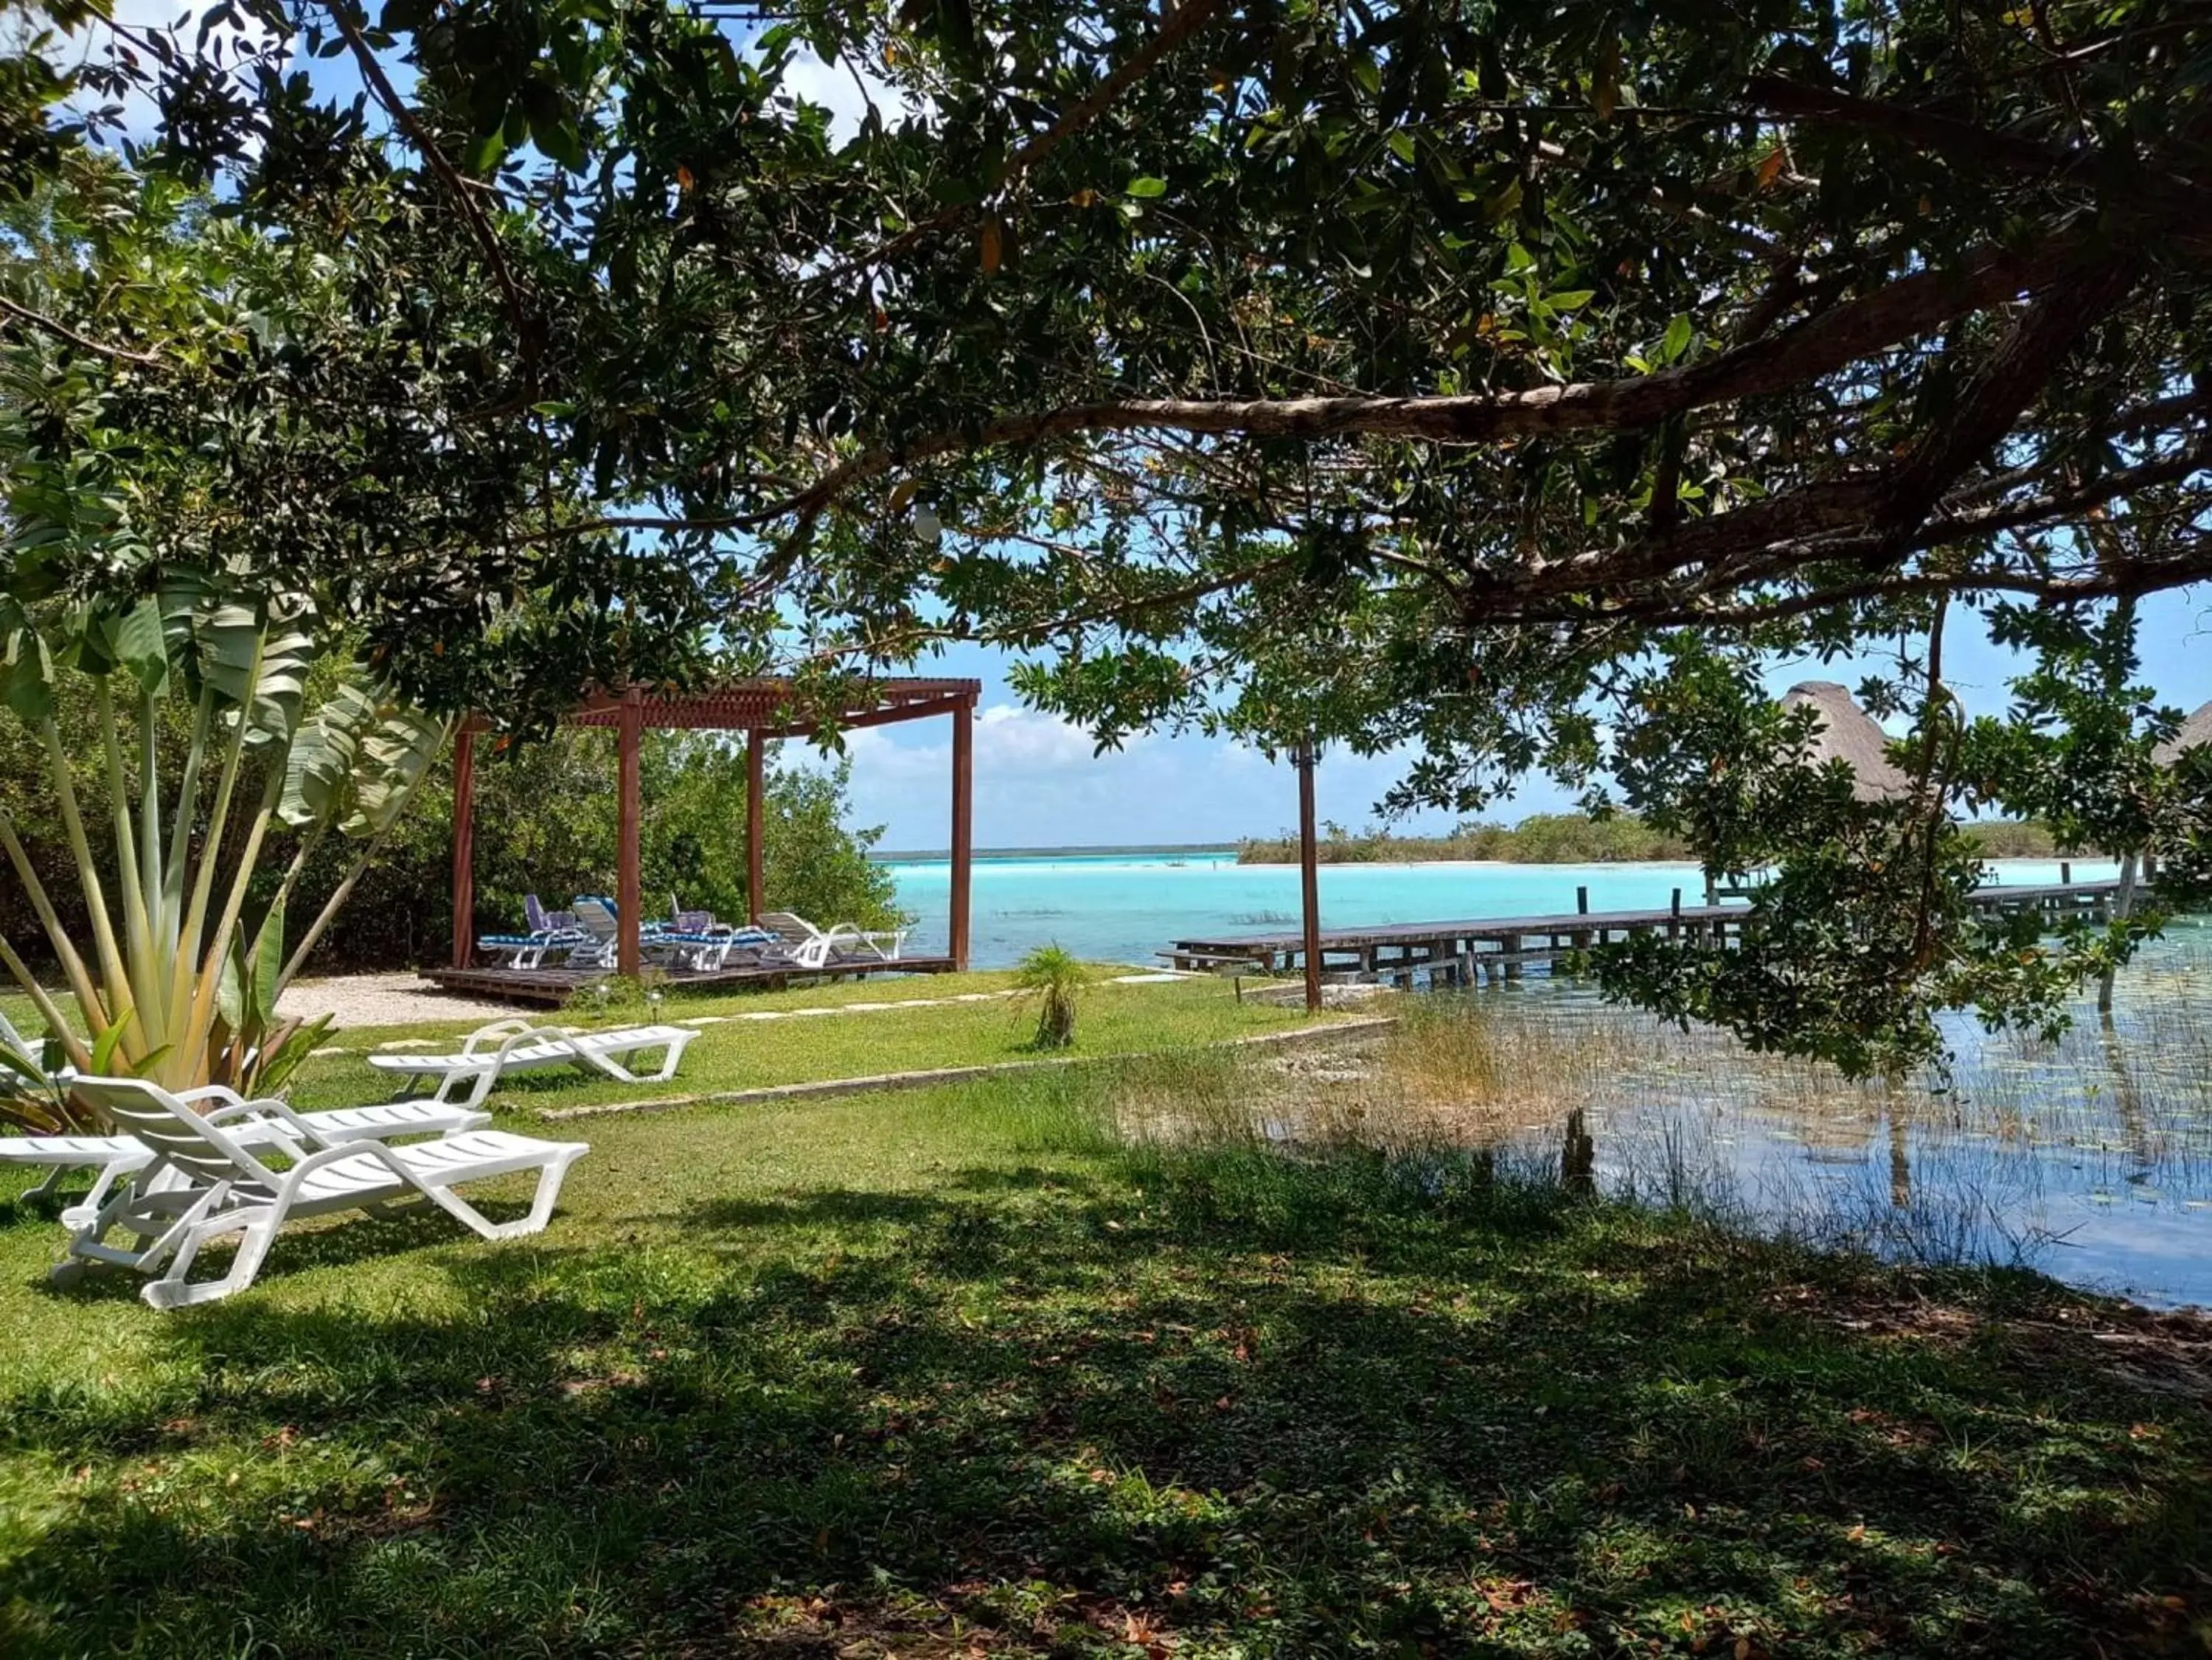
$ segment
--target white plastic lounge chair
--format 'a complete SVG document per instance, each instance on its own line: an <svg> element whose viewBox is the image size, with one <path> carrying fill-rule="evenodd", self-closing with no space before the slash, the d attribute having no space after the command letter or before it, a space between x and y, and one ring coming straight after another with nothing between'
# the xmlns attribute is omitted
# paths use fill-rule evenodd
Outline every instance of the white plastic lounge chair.
<svg viewBox="0 0 2212 1660"><path fill-rule="evenodd" d="M642 943L650 955L666 959L672 966L701 972L713 972L725 966L731 954L742 942L732 933L696 934L667 931L647 936Z"/></svg>
<svg viewBox="0 0 2212 1660"><path fill-rule="evenodd" d="M13 1063L4 1069L15 1076L14 1088L37 1087L37 1081L43 1078L58 1095L74 1072L66 1063L57 1071L49 1071L46 1046L26 1037L3 1015L0 1013L0 1048L8 1051ZM40 1164L43 1160L9 1157L9 1150L32 1137L10 1137L0 1141L0 1163ZM39 1197L52 1191L64 1175L64 1166L57 1166L44 1181L21 1197ZM34 1139L64 1141L80 1139L72 1137L42 1137Z"/></svg>
<svg viewBox="0 0 2212 1660"><path fill-rule="evenodd" d="M15 1056L44 1075L57 1079L67 1075L71 1069L64 1066L58 1074L46 1072L46 1045L30 1039L20 1032L3 1014L0 1014L0 1045L12 1051Z"/></svg>
<svg viewBox="0 0 2212 1660"><path fill-rule="evenodd" d="M507 968L544 968L550 957L562 957L593 943L590 935L583 932L569 911L547 911L533 892L522 896L522 912L525 915L525 933L488 933L476 942L476 948L488 957L507 957Z"/></svg>
<svg viewBox="0 0 2212 1660"><path fill-rule="evenodd" d="M760 930L738 930L716 922L709 912L674 912L675 925L651 919L642 924L640 949L647 958L694 970L709 971L723 967L733 951L771 942L771 936ZM618 907L614 899L580 895L574 900L575 922L590 943L572 948L571 964L607 968L617 964L619 950Z"/></svg>
<svg viewBox="0 0 2212 1660"><path fill-rule="evenodd" d="M673 966L708 972L726 967L732 954L754 952L776 944L776 936L766 930L719 923L710 912L678 912L674 925L645 936L642 944L648 954L667 960Z"/></svg>
<svg viewBox="0 0 2212 1660"><path fill-rule="evenodd" d="M502 966L516 970L533 970L545 966L548 955L568 949L571 942L556 936L533 935L492 935L479 936L474 944L479 955L507 958Z"/></svg>
<svg viewBox="0 0 2212 1660"><path fill-rule="evenodd" d="M592 944L591 937L578 926L572 912L547 912L535 893L525 899L526 932L520 934L485 936L475 942L477 951L489 956L507 956L507 966L519 970L532 970L545 966L550 956L565 954Z"/></svg>
<svg viewBox="0 0 2212 1660"><path fill-rule="evenodd" d="M573 914L583 941L571 950L570 962L577 966L612 967L618 963L619 932L616 900L604 896L578 895L572 900Z"/></svg>
<svg viewBox="0 0 2212 1660"><path fill-rule="evenodd" d="M402 1087L428 1087L434 1100L473 1108L480 1105L501 1075L557 1065L572 1065L624 1082L665 1081L674 1075L685 1047L699 1034L692 1028L659 1025L582 1033L532 1024L526 1017L515 1017L482 1027L465 1039L459 1051L443 1055L386 1054L368 1057L372 1067L406 1080ZM656 1048L666 1051L658 1070L641 1074L623 1064L624 1057Z"/></svg>
<svg viewBox="0 0 2212 1660"><path fill-rule="evenodd" d="M413 1100L278 1116L264 1109L281 1104L246 1100L224 1087L210 1086L175 1095L178 1101L204 1113L205 1122L222 1126L242 1144L249 1147L282 1141L292 1134L292 1121L306 1124L320 1142L330 1143L449 1134L483 1127L492 1121L488 1112L434 1100ZM88 1194L61 1214L64 1223L76 1227L97 1211L117 1181L146 1168L154 1160L152 1150L132 1136L16 1136L0 1139L0 1167L52 1167L47 1179L22 1196L29 1198L52 1190L69 1169L99 1168L100 1173Z"/></svg>
<svg viewBox="0 0 2212 1660"><path fill-rule="evenodd" d="M848 923L837 924L826 932L794 913L763 913L762 926L772 930L783 942L779 949L763 954L763 960L781 961L802 969L819 970L836 960L896 962L909 930L863 930Z"/></svg>
<svg viewBox="0 0 2212 1660"><path fill-rule="evenodd" d="M210 1123L172 1094L138 1080L87 1078L75 1086L152 1150L154 1161L77 1227L52 1277L66 1283L96 1261L157 1276L140 1294L156 1308L171 1308L220 1299L252 1284L274 1239L289 1220L334 1211L377 1209L390 1201L422 1196L486 1239L505 1239L544 1229L569 1166L589 1149L586 1143L552 1143L495 1130L473 1130L438 1140L394 1147L378 1141L327 1142L301 1117L274 1100L252 1104L264 1114L286 1122L288 1135L269 1145L292 1161L274 1170L228 1129ZM539 1177L531 1210L518 1221L495 1224L452 1190L461 1183L532 1171ZM216 1280L192 1283L187 1276L200 1250L210 1239L241 1235L228 1271ZM128 1246L105 1242L118 1233L131 1239Z"/></svg>
<svg viewBox="0 0 2212 1660"><path fill-rule="evenodd" d="M547 912L535 892L525 895L526 926L532 934L580 934L574 912Z"/></svg>

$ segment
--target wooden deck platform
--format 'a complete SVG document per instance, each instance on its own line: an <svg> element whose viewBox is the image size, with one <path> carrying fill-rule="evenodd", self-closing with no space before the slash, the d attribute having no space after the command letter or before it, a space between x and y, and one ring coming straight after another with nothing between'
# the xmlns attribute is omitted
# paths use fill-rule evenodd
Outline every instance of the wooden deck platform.
<svg viewBox="0 0 2212 1660"><path fill-rule="evenodd" d="M951 956L903 956L893 961L840 960L818 970L744 965L709 971L669 970L662 984L688 991L703 990L777 990L793 984L803 984L884 974L932 974L954 972ZM443 990L491 1000L551 1005L562 1004L581 986L607 978L608 970L552 967L534 970L427 968L421 974Z"/></svg>
<svg viewBox="0 0 2212 1660"><path fill-rule="evenodd" d="M1530 962L1549 964L1571 953L1651 931L1692 942L1724 945L1739 936L1750 911L1748 905L1727 903L1613 912L1577 911L1543 915L1388 924L1321 930L1320 950L1323 975L1329 978L1463 986L1481 978L1516 978ZM1304 968L1304 941L1298 932L1179 939L1160 954L1178 970L1291 974ZM1994 914L2033 910L2054 923L2071 916L2100 920L2108 913L2117 881L1981 888L1973 898L1977 907Z"/></svg>

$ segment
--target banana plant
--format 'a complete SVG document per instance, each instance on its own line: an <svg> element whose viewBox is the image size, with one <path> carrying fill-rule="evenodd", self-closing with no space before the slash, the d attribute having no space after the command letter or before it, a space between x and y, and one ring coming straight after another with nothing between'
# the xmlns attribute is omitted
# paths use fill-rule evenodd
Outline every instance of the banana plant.
<svg viewBox="0 0 2212 1660"><path fill-rule="evenodd" d="M0 803L0 849L25 891L61 974L58 991L42 984L13 942L0 936L0 966L34 1005L50 1031L46 1055L0 1060L0 1117L33 1129L97 1129L97 1115L47 1082L56 1060L82 1073L135 1075L177 1090L219 1082L250 1094L279 1089L325 1029L278 1016L277 1004L442 749L451 724L406 706L358 673L307 708L310 669L341 646L304 596L235 594L216 578L171 574L160 591L125 603L33 608L0 594L0 703L37 736L88 923L88 937L73 938L5 803ZM103 878L55 714L59 698L81 689L94 699L107 789L115 892ZM353 859L336 890L288 950L287 909L311 857L334 834L353 845ZM300 839L270 900L249 917L249 901L271 833L282 825ZM189 710L190 741L178 776L162 779L156 736L171 699Z"/></svg>

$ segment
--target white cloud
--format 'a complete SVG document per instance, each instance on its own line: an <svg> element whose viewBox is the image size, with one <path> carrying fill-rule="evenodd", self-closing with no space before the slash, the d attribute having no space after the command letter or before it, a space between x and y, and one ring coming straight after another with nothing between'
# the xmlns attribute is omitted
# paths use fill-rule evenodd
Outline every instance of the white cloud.
<svg viewBox="0 0 2212 1660"><path fill-rule="evenodd" d="M1083 730L1061 718L1009 705L999 705L983 710L976 731L976 757L979 773L987 768L1032 774L1085 769L1113 758L1116 751L1099 756L1095 740ZM1145 739L1140 736L1126 741L1119 754L1125 755L1141 746Z"/></svg>
<svg viewBox="0 0 2212 1660"><path fill-rule="evenodd" d="M979 789L1016 787L1044 777L1064 777L1114 765L1151 741L1143 734L1127 741L1121 751L1097 755L1094 739L1079 727L1059 717L1006 704L982 709L975 729L975 762ZM846 752L853 760L856 786L865 774L870 783L945 780L950 777L950 739L933 722L929 728L882 726L855 730L845 735ZM904 735L925 730L932 735L921 740ZM795 748L787 753L794 763L801 754Z"/></svg>
<svg viewBox="0 0 2212 1660"><path fill-rule="evenodd" d="M842 142L855 135L872 100L885 122L891 122L911 109L897 89L859 67L857 83L854 67L846 62L826 63L810 50L802 48L793 54L785 71L783 84L789 92L830 112L832 137Z"/></svg>

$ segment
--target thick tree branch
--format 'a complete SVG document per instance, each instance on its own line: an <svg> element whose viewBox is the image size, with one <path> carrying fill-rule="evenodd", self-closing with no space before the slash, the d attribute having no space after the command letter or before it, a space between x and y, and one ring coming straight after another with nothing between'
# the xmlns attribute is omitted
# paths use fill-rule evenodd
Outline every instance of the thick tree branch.
<svg viewBox="0 0 2212 1660"><path fill-rule="evenodd" d="M1876 558L1913 546L1918 530L1959 476L2001 439L2051 377L2068 348L2124 298L2134 278L2129 267L2113 266L2072 274L2030 306L1975 375L1952 417L1928 433L1901 462L1844 479L1809 485L1723 514L1711 515L1623 548L1601 548L1544 565L1510 581L1550 595L1602 591L1655 579L1694 566L1719 576L1744 557L1797 556L1808 560L1850 556ZM1842 545L1826 540L1842 531L1855 532Z"/></svg>
<svg viewBox="0 0 2212 1660"><path fill-rule="evenodd" d="M1929 517L1906 544L1913 550L1972 541L2002 531L2038 529L2064 523L2136 491L2179 482L2212 466L2212 453L2194 444L2168 456L2104 475L2061 494L2045 494L1976 512L1957 512Z"/></svg>
<svg viewBox="0 0 2212 1660"><path fill-rule="evenodd" d="M1954 573L1903 572L1760 601L1729 604L1670 604L1654 595L1649 602L1607 610L1603 616L1629 618L1651 627L1688 626L1749 627L1854 604L1948 594L2006 593L2032 599L2046 605L2075 604L2100 599L2142 597L2212 579L2212 538L2203 538L2160 560L2096 565L2069 573L2040 573L2018 568L1969 567ZM1492 624L1586 621L1592 613L1553 609L1534 609L1481 619Z"/></svg>
<svg viewBox="0 0 2212 1660"><path fill-rule="evenodd" d="M1893 529L1915 525L1930 512L1959 475L1996 445L2052 378L2056 367L2079 340L2124 299L2136 279L2131 262L2079 273L2056 284L2030 305L1973 377L1952 416L1923 435L1893 476L1885 493L1881 518Z"/></svg>
<svg viewBox="0 0 2212 1660"><path fill-rule="evenodd" d="M2030 253L1996 246L1978 251L1954 270L1916 272L1771 336L1690 367L1650 374L1486 395L1391 397L1359 396L1246 400L1164 399L1113 401L1006 416L850 457L782 506L808 522L848 491L903 466L1000 447L1030 446L1085 433L1158 430L1216 435L1309 439L1370 437L1464 445L1540 433L1642 428L1698 407L1787 391L1926 331L1943 321L2039 290L2063 275L2075 257L2074 244L2063 241Z"/></svg>
<svg viewBox="0 0 2212 1660"><path fill-rule="evenodd" d="M2047 179L2076 167L2084 159L2076 153L1990 130L1966 122L1890 100L1863 98L1834 88L1815 87L1775 76L1753 76L1746 85L1746 95L1759 110L1771 116L1850 127L1967 166L1978 171Z"/></svg>

